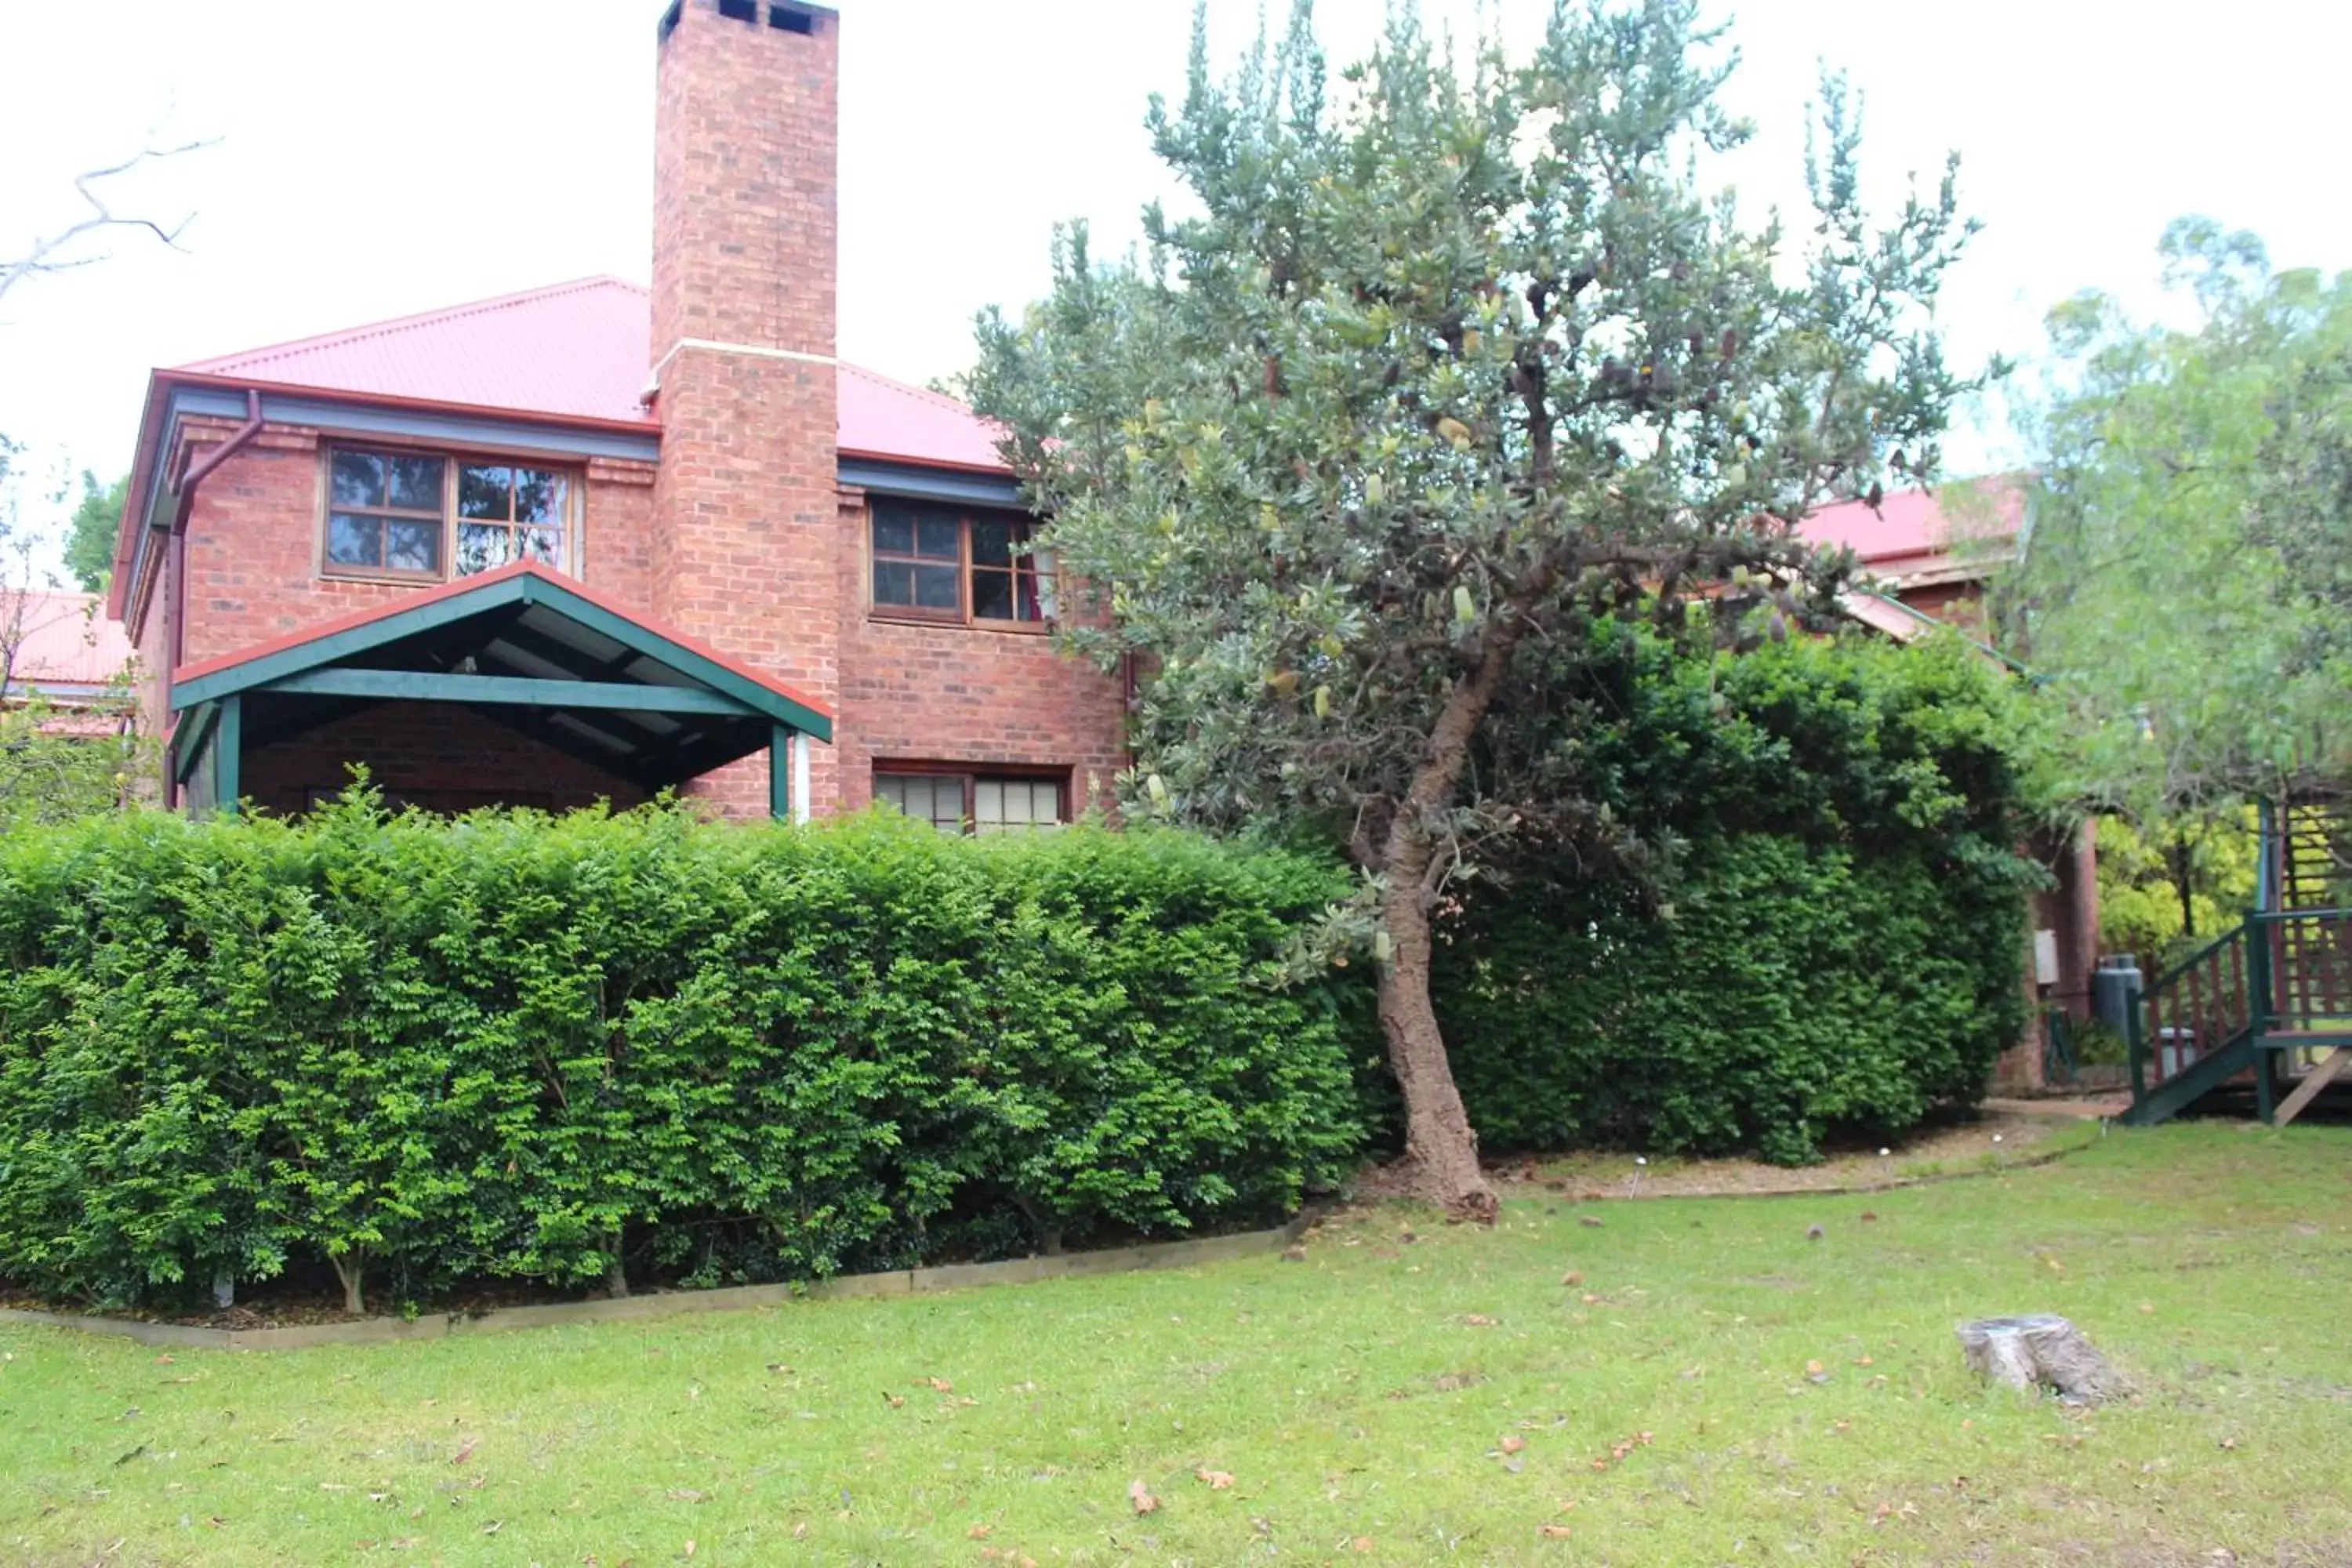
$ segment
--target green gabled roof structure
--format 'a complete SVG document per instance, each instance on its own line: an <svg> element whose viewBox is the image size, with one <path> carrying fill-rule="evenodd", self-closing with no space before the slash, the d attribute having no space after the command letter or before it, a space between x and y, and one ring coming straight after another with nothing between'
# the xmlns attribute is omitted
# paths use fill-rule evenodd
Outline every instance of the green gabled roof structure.
<svg viewBox="0 0 2352 1568"><path fill-rule="evenodd" d="M826 706L687 636L666 628L534 563L520 563L173 672L172 775L198 808L235 809L243 754L383 701L449 702L469 707L650 792L673 786L764 749L772 753L772 806L778 816L791 816L789 757L795 736L830 743L834 716Z"/></svg>

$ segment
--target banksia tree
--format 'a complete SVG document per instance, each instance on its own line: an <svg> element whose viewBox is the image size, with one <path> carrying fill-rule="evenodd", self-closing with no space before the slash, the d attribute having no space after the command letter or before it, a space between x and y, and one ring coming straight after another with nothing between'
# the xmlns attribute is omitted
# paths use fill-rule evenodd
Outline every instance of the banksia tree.
<svg viewBox="0 0 2352 1568"><path fill-rule="evenodd" d="M1716 103L1731 59L1687 0L1558 7L1531 58L1485 45L1457 71L1402 12L1374 55L1331 87L1305 4L1227 84L1213 81L1198 33L1183 104L1152 104L1151 133L1200 209L1194 216L1146 213L1147 251L1128 265L1097 266L1080 229L1057 241L1054 291L1016 321L984 317L972 391L1042 511L1074 601L1066 637L1094 658L1140 655L1133 807L1221 830L1280 818L1327 822L1365 874L1384 1037L1407 1110L1407 1155L1426 1194L1473 1218L1494 1211L1428 995L1431 914L1448 885L1533 834L1609 831L1579 789L1574 733L1555 701L1599 620L1641 616L1737 642L1777 636L1829 610L1843 563L1811 561L1790 527L1817 503L1929 473L1957 379L1946 370L1929 317L1938 280L1970 233L1956 214L1951 171L1881 227L1862 207L1848 97L1831 81L1810 144L1811 216L1794 243L1775 220L1745 226L1731 195L1703 196L1695 167L1748 135Z"/></svg>

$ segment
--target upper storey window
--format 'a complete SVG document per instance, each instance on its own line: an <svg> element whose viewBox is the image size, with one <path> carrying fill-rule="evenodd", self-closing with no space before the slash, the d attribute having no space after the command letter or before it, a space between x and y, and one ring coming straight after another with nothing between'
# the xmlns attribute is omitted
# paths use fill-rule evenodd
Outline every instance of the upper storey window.
<svg viewBox="0 0 2352 1568"><path fill-rule="evenodd" d="M322 555L323 570L331 575L427 582L473 574L528 558L563 571L572 569L576 479L563 470L491 461L457 460L404 452L336 447L329 455L328 495Z"/></svg>
<svg viewBox="0 0 2352 1568"><path fill-rule="evenodd" d="M1042 630L1054 613L1051 556L1031 549L1034 521L1017 513L877 499L871 510L871 597L876 613L887 616Z"/></svg>

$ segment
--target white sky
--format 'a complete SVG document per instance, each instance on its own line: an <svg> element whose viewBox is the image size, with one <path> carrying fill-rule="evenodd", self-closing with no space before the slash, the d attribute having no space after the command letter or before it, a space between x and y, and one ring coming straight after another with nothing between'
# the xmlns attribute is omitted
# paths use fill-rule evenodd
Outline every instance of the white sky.
<svg viewBox="0 0 2352 1568"><path fill-rule="evenodd" d="M103 266L21 286L0 304L0 430L28 445L37 475L127 468L147 369L593 273L647 274L654 0L109 0L103 5L0 0L0 255L77 216L71 176L151 142L218 138L218 145L120 183L123 207L163 218L196 214L180 255L121 233ZM2343 201L2343 61L2352 55L2352 8L2333 0L2239 0L2226 7L2144 0L1750 0L1727 15L1745 61L1727 99L1763 132L1735 171L1748 197L1797 205L1803 111L1822 60L1844 68L1866 93L1865 166L1885 189L1960 151L1964 201L1989 226L1947 288L1945 314L1957 363L2036 351L2048 306L2087 286L2154 305L2154 242L2168 218L2193 211L2263 234L2281 266L2352 265L2352 202ZM844 0L840 340L845 358L918 382L966 366L974 310L1042 291L1052 224L1084 215L1111 250L1133 237L1141 203L1170 189L1140 128L1148 93L1181 91L1192 0ZM1321 0L1318 16L1335 66L1362 52L1383 14L1379 0ZM1258 0L1211 0L1213 47L1228 62L1255 29ZM1952 444L1955 466L1988 466L2013 456L1996 409ZM1541 16L1543 0L1486 0L1516 33ZM1475 0L1423 0L1433 24L1470 22Z"/></svg>

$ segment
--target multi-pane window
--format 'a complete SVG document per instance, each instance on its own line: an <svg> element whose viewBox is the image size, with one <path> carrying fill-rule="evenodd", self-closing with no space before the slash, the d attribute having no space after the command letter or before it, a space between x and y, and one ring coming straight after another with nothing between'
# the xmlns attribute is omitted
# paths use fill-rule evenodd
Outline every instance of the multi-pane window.
<svg viewBox="0 0 2352 1568"><path fill-rule="evenodd" d="M527 558L557 568L562 567L569 489L567 477L557 471L504 465L459 464L457 478L457 567L460 574L472 574Z"/></svg>
<svg viewBox="0 0 2352 1568"><path fill-rule="evenodd" d="M443 576L446 460L436 457L339 450L331 454L327 546L328 567L398 575Z"/></svg>
<svg viewBox="0 0 2352 1568"><path fill-rule="evenodd" d="M330 455L324 567L330 574L392 577L435 581L476 574L526 558L567 570L573 478L561 470L493 461L462 461L404 452L336 448Z"/></svg>
<svg viewBox="0 0 2352 1568"><path fill-rule="evenodd" d="M946 832L987 834L1037 831L1056 827L1065 820L1064 782L1057 777L1024 775L1005 776L940 772L898 773L877 771L874 783L875 799L887 802L905 815Z"/></svg>
<svg viewBox="0 0 2352 1568"><path fill-rule="evenodd" d="M951 622L1042 626L1053 615L1051 558L1030 549L1034 521L1017 514L877 498L873 504L871 544L873 604L882 614Z"/></svg>

